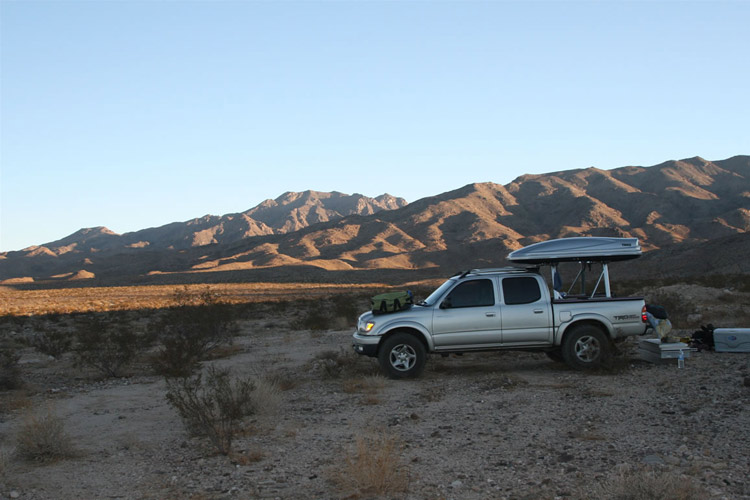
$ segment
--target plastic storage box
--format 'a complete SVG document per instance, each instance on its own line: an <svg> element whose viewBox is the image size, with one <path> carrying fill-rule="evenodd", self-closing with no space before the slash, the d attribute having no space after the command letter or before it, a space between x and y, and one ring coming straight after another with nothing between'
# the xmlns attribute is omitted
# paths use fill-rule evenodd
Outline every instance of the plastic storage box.
<svg viewBox="0 0 750 500"><path fill-rule="evenodd" d="M713 331L714 347L716 352L750 352L750 328L718 328Z"/></svg>

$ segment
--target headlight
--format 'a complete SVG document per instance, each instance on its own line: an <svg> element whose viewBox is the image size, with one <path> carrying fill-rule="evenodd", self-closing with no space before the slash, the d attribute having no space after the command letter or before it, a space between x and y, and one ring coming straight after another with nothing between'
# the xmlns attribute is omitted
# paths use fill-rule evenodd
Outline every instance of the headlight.
<svg viewBox="0 0 750 500"><path fill-rule="evenodd" d="M367 334L368 333L374 328L376 322L370 321L367 322L361 325L359 329L361 333Z"/></svg>

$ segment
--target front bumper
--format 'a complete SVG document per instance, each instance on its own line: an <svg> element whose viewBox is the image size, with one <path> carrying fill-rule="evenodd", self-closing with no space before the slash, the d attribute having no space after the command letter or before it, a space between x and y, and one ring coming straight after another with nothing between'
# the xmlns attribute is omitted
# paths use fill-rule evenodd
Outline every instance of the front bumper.
<svg viewBox="0 0 750 500"><path fill-rule="evenodd" d="M381 338L380 336L366 336L355 333L353 336L353 348L355 353L376 358L379 343Z"/></svg>

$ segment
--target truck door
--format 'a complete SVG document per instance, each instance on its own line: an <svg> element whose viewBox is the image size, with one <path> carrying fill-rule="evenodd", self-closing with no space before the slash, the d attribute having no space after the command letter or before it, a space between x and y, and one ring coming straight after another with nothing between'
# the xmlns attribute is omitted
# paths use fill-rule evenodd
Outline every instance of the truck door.
<svg viewBox="0 0 750 500"><path fill-rule="evenodd" d="M530 276L501 277L502 301L501 309L502 327L502 345L535 345L552 343L552 332L551 305L542 292L538 278Z"/></svg>
<svg viewBox="0 0 750 500"><path fill-rule="evenodd" d="M500 316L497 304L496 280L491 278L479 278L462 281L452 289L435 310L433 317L433 338L436 349L445 348L455 348L464 345L475 348L490 344L500 345Z"/></svg>

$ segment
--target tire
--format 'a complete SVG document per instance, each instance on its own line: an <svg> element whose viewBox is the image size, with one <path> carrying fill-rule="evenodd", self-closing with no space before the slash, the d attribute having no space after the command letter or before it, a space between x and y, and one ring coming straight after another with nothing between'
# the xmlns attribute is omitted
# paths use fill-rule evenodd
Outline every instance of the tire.
<svg viewBox="0 0 750 500"><path fill-rule="evenodd" d="M388 377L393 379L410 378L419 376L423 370L426 360L426 350L424 345L418 338L413 335L405 333L396 333L385 340L379 351L378 357L381 368Z"/></svg>
<svg viewBox="0 0 750 500"><path fill-rule="evenodd" d="M560 350L556 350L552 351L545 351L545 353L549 359L550 359L556 362L564 362L564 360L562 354Z"/></svg>
<svg viewBox="0 0 750 500"><path fill-rule="evenodd" d="M611 352L611 346L609 340L602 331L602 330L592 325L581 325L575 327L565 336L562 347L562 358L566 364L575 369L590 369L600 367L609 359Z"/></svg>

